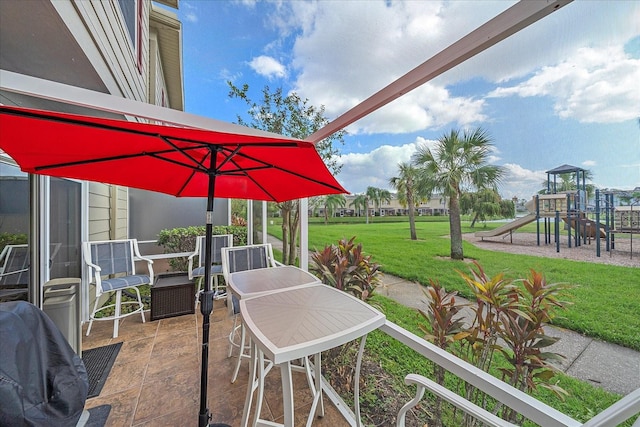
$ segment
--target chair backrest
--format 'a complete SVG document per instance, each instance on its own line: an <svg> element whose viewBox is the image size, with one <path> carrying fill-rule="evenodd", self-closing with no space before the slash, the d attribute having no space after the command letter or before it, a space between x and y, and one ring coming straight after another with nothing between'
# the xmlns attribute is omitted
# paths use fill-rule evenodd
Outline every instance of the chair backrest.
<svg viewBox="0 0 640 427"><path fill-rule="evenodd" d="M261 268L274 267L276 266L273 254L272 247L270 243L230 247L222 249L222 267L225 280L227 280L229 274L235 272Z"/></svg>
<svg viewBox="0 0 640 427"><path fill-rule="evenodd" d="M213 235L211 246L212 264L222 264L222 256L221 249L227 247L233 246L233 234L226 234L224 235ZM204 265L206 246L205 241L207 236L198 236L196 242L196 250L199 259L198 266L201 267Z"/></svg>
<svg viewBox="0 0 640 427"><path fill-rule="evenodd" d="M97 265L101 270L100 275L103 276L122 273L128 275L133 275L135 271L134 256L134 243L135 239L127 239L125 240L119 240L84 242L85 248L83 254L85 258L85 262L90 265Z"/></svg>
<svg viewBox="0 0 640 427"><path fill-rule="evenodd" d="M28 285L29 279L29 253L27 244L23 244L19 245L7 245L0 254L0 286L4 287L20 285Z"/></svg>

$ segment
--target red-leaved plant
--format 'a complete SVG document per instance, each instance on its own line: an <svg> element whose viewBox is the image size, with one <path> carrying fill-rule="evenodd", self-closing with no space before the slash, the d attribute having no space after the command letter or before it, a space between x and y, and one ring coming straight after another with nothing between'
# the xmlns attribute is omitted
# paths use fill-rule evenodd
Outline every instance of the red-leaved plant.
<svg viewBox="0 0 640 427"><path fill-rule="evenodd" d="M381 280L380 265L371 261L371 255L363 255L362 244L354 245L355 236L349 240L343 239L339 240L337 245L327 245L323 250L314 252L311 256L310 271L315 275L325 284L349 293L364 301L368 300Z"/></svg>

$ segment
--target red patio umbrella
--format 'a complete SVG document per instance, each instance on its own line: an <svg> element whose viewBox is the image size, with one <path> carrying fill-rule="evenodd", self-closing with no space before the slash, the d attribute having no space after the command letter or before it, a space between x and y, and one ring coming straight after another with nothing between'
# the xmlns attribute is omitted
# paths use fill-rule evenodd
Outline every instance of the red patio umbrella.
<svg viewBox="0 0 640 427"><path fill-rule="evenodd" d="M15 160L24 172L108 183L165 193L180 197L207 197L205 266L211 263L211 240L213 225L213 197L263 200L279 202L322 194L338 194L346 192L330 173L312 143L240 126L228 124L218 131L140 123L13 107L0 106L0 148ZM213 292L210 288L210 269L205 269L205 288L200 305L203 318L203 332L199 426L206 426L210 420L207 405L208 348L210 317L213 307Z"/></svg>

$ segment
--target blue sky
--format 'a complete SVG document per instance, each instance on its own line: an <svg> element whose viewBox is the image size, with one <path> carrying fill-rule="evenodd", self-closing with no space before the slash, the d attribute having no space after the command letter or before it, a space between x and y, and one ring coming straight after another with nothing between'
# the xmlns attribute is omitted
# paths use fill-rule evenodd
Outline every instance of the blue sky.
<svg viewBox="0 0 640 427"><path fill-rule="evenodd" d="M348 127L344 145L340 147L342 170L337 179L352 193L362 192L370 185L389 189L388 180L397 174L397 162L408 161L418 145L432 143L453 128L484 127L496 145L491 162L505 167L507 174L499 189L503 197L531 198L546 179L545 171L566 163L592 170L596 187L626 189L640 187L640 1L575 1L574 2ZM183 24L183 51L186 112L234 122L238 114L246 118L246 104L228 98L227 79L239 86L248 83L253 100L259 100L263 86L296 92L315 106L325 105L327 117L332 120L513 4L506 1L316 1L207 1L181 0L178 14Z"/></svg>

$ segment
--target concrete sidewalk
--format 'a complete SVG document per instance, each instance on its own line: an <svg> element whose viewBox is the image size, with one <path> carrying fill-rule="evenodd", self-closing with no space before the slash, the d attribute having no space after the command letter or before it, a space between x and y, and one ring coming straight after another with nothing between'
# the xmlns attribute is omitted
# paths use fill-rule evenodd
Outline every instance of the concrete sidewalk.
<svg viewBox="0 0 640 427"><path fill-rule="evenodd" d="M587 382L611 392L626 395L640 387L640 352L635 351L621 346L590 338L569 330L551 326L547 326L545 330L546 334L561 339L547 349L560 354L566 357L559 366L566 374ZM426 309L425 297L422 285L399 278L385 273L383 277L383 284L376 289L376 293L390 298L408 307ZM278 249L282 249L282 242L273 236L269 236L269 242Z"/></svg>
<svg viewBox="0 0 640 427"><path fill-rule="evenodd" d="M560 368L568 375L590 383L611 392L626 395L640 387L640 353L624 347L593 339L572 331L551 326L546 326L545 331L548 335L560 338L558 342L548 348L551 351L561 354L567 358L561 363ZM407 307L426 309L426 298L423 292L424 287L419 284L386 274L383 278L383 284L376 289L376 293L390 298ZM464 302L459 296L455 298Z"/></svg>

